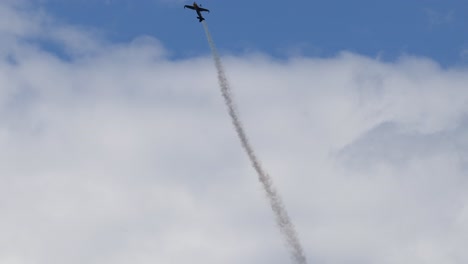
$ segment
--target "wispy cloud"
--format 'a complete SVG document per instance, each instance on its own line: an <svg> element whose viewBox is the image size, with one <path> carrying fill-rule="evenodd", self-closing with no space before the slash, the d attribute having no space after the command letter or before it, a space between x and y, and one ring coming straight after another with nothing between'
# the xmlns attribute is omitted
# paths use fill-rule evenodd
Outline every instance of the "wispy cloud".
<svg viewBox="0 0 468 264"><path fill-rule="evenodd" d="M460 56L463 58L461 59L468 60L468 48L464 48L466 49L462 49L461 53L460 51Z"/></svg>
<svg viewBox="0 0 468 264"><path fill-rule="evenodd" d="M453 22L455 18L455 12L456 11L452 10L445 12L429 8L425 8L424 11L428 19L430 26L438 26L446 24L449 24Z"/></svg>

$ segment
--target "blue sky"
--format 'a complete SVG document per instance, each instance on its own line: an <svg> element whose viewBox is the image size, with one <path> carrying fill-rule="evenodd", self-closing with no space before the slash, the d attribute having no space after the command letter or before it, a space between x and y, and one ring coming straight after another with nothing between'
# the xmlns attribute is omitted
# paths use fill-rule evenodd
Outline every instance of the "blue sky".
<svg viewBox="0 0 468 264"><path fill-rule="evenodd" d="M258 51L281 57L299 54L324 57L335 55L337 52L345 50L388 60L393 60L403 54L429 57L446 66L466 63L463 53L468 47L468 2L459 0L393 1L373 1L369 0L349 1L243 1L219 1L207 0L202 3L206 7L211 9L212 13L206 15L207 20L220 49L233 53ZM67 1L50 0L40 5L60 20L101 30L112 41L128 41L140 35L150 35L160 40L175 57L190 56L208 51L203 39L201 27L189 10L183 10L182 5L191 2L146 0L136 1L123 0Z"/></svg>
<svg viewBox="0 0 468 264"><path fill-rule="evenodd" d="M292 263L258 179L239 143L225 107L206 38L194 12L183 9L184 1L48 0L2 0L0 4L0 264L175 264L179 263L230 264L269 264ZM332 1L293 3L287 2L208 1L202 4L213 11L205 16L216 43L248 138L286 206L310 264L464 264L468 263L468 139L468 52L466 38L466 1Z"/></svg>

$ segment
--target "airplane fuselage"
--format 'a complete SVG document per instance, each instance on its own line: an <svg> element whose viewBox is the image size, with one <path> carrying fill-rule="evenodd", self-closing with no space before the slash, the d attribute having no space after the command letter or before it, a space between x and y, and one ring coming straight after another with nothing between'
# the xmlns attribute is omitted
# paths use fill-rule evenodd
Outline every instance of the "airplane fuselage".
<svg viewBox="0 0 468 264"><path fill-rule="evenodd" d="M193 6L195 9L198 16L197 18L201 21L200 22L204 20L203 16L202 16L200 8L196 2L195 3L194 1Z"/></svg>

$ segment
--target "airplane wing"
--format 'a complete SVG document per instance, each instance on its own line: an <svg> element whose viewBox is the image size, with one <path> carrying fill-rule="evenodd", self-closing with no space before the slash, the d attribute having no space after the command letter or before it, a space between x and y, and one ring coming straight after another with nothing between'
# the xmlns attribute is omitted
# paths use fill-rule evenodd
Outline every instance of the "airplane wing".
<svg viewBox="0 0 468 264"><path fill-rule="evenodd" d="M196 9L194 7L189 5L185 5L184 8L194 9L192 10Z"/></svg>
<svg viewBox="0 0 468 264"><path fill-rule="evenodd" d="M200 12L201 11L211 12L207 9L203 8L199 8Z"/></svg>

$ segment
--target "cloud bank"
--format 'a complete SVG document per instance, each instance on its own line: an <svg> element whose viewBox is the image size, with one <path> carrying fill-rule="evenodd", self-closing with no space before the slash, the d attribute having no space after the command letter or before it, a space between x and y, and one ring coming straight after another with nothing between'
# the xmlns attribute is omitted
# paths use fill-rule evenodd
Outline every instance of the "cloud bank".
<svg viewBox="0 0 468 264"><path fill-rule="evenodd" d="M59 23L42 11L33 10L23 3L3 2L0 7L0 156L0 262L5 264L42 263L287 263L289 259L255 175L238 144L217 88L216 72L209 55L173 61L155 37L142 36L129 43L108 43L93 31ZM255 148L274 180L294 221L310 263L467 263L468 255L464 247L468 238L467 152L468 68L441 68L432 59L404 56L392 63L350 53L344 52L331 58L293 57L283 62L263 54L225 56L224 61L240 113Z"/></svg>

